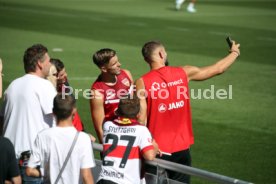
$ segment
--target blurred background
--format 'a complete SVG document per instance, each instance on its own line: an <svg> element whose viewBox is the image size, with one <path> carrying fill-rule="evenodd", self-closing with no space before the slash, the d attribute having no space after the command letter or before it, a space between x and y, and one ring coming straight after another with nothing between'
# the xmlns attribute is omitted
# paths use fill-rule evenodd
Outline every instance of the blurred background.
<svg viewBox="0 0 276 184"><path fill-rule="evenodd" d="M135 80L150 69L143 60L141 53L142 44L150 40L159 40L165 45L171 65L188 65L203 66L212 64L228 54L228 46L225 39L228 35L241 44L241 55L236 62L225 74L203 82L190 82L190 88L194 90L210 89L211 84L217 89L228 89L232 84L232 99L191 99L195 144L191 147L192 157L192 163L194 167L256 183L265 183L272 184L276 183L275 171L276 167L276 79L276 63L275 59L276 41L276 0L198 0L196 5L197 13L187 13L186 8L188 2L184 3L182 9L176 12L174 0L23 0L0 0L0 56L3 61L4 70L3 89L5 90L11 81L24 74L22 57L26 48L36 43L41 43L48 47L50 56L61 59L65 64L71 86L81 90L90 89L91 85L101 71L92 62L92 54L99 49L107 47L116 50L123 68L130 70ZM84 98L81 91L77 102L79 113L85 125L86 131L95 134L90 115L89 100ZM207 181L192 177L192 183L211 183Z"/></svg>

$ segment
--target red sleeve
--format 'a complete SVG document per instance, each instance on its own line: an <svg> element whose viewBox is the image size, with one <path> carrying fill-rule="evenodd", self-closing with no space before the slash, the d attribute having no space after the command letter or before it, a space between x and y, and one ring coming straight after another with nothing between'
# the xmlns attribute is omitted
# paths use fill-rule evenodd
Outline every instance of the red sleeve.
<svg viewBox="0 0 276 184"><path fill-rule="evenodd" d="M148 145L150 146L145 147L141 150L142 154L143 154L149 150L150 150L154 149L153 145Z"/></svg>
<svg viewBox="0 0 276 184"><path fill-rule="evenodd" d="M83 125L79 115L78 112L76 112L73 120L73 124L75 128L79 131L83 131Z"/></svg>

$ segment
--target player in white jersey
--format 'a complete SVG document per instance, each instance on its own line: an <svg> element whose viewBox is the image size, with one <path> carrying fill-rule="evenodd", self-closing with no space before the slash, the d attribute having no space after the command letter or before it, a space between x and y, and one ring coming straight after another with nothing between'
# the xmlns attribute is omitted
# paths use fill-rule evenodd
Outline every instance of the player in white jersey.
<svg viewBox="0 0 276 184"><path fill-rule="evenodd" d="M103 139L104 143L102 168L97 184L140 184L142 179L141 164L142 157L147 160L153 160L158 152L158 146L152 137L149 131L145 126L140 124L137 119L140 109L139 99L134 96L129 96L125 98L120 100L117 112L118 118L113 121L108 121L103 124L103 129L104 137Z"/></svg>

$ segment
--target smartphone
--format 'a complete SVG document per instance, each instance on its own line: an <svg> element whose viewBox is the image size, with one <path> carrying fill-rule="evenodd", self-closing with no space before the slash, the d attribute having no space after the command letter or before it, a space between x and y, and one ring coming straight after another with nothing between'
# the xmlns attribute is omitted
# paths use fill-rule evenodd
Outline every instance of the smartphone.
<svg viewBox="0 0 276 184"><path fill-rule="evenodd" d="M228 36L226 39L227 42L230 49L232 48L232 43L233 45L232 39Z"/></svg>

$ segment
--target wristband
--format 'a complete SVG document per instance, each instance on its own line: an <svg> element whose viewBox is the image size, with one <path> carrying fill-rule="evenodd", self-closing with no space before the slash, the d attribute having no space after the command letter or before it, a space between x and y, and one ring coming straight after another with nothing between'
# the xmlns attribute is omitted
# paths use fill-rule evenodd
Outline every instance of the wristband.
<svg viewBox="0 0 276 184"><path fill-rule="evenodd" d="M230 53L234 53L232 52L236 53L239 57L240 56L240 52L239 52L235 50L230 50Z"/></svg>

